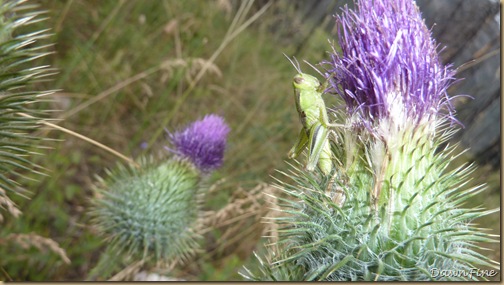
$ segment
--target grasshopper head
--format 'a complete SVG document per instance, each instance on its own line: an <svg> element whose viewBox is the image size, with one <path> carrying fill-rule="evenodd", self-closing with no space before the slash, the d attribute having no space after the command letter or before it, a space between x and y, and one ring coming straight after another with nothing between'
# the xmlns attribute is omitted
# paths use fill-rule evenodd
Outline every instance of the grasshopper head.
<svg viewBox="0 0 504 285"><path fill-rule="evenodd" d="M320 84L319 80L315 77L304 73L300 73L295 76L294 75L293 84L295 89L306 90L312 90L317 89L320 85Z"/></svg>

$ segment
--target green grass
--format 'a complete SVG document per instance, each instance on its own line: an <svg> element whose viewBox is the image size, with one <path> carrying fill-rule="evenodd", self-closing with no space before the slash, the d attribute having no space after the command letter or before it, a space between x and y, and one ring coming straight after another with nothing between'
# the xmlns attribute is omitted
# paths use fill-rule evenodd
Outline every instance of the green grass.
<svg viewBox="0 0 504 285"><path fill-rule="evenodd" d="M56 123L102 143L129 157L138 157L142 152L159 153L167 142L164 136L164 128L174 130L211 112L223 115L232 128L224 167L212 176L212 181L225 178L217 195L207 198L208 209L219 209L228 202L230 194L239 186L252 187L263 181L269 181L274 169L284 167L285 155L298 131L298 120L295 112L290 81L294 70L281 53L291 54L296 48L288 43L296 38L291 33L302 26L288 26L271 33L278 17L293 17L292 11L287 15L276 13L289 5L285 2L276 3L276 9L269 10L228 44L213 62L216 72L209 69L192 89L188 89L198 70L196 59L208 60L220 46L236 12L226 11L214 2L181 1L40 1L41 8L49 10L50 20L43 23L54 31L55 53L44 61L59 70L53 81L40 85L40 89L57 89L62 90L52 96L53 102L44 107L57 110L52 115ZM56 139L44 156L36 157L37 162L47 169L48 176L26 186L32 191L31 200L16 199L24 213L20 219L8 219L4 225L8 232L17 233L33 232L57 241L73 262L69 265L63 264L58 255L34 250L28 253L18 249L9 254L23 253L6 264L4 280L82 280L97 261L103 246L90 225L87 213L94 175L103 175L105 168L114 166L120 159L97 147L60 131L48 129L38 134ZM236 272L246 257L238 258L232 253L219 258L230 261L230 268L224 268L222 260L203 260L193 278L206 280L239 279ZM296 55L315 63L326 48L319 44L320 49ZM238 26L261 8L254 6ZM145 71L149 74L128 84L129 80ZM153 142L145 152L140 147L141 142ZM167 68L159 68L161 62L166 62ZM107 91L121 85L114 93ZM190 74L191 60L195 70Z"/></svg>
<svg viewBox="0 0 504 285"><path fill-rule="evenodd" d="M208 60L219 49L233 20L237 7L231 13L217 3L240 4L234 1L88 1L78 0L56 1L39 1L42 8L48 10L50 19L42 25L52 28L55 54L44 59L44 63L59 69L54 81L40 84L39 89L60 89L44 107L57 110L52 115L55 123L100 142L129 157L135 158L145 152L157 154L167 142L164 136L164 127L172 131L209 113L216 113L225 117L231 128L224 166L211 177L212 182L224 179L218 192L208 197L207 208L217 210L227 204L233 191L239 187L251 188L261 182L270 182L275 169L286 169L286 155L300 130L292 93L291 80L295 70L281 53L292 55L300 39L306 39L308 31L287 1L274 1L273 6L229 43L215 59L213 72L210 68L192 88L191 83L200 69L196 67L198 59ZM5 257L0 273L0 279L24 281L83 280L96 263L104 246L89 222L87 211L95 177L122 160L100 148L65 133L47 128L38 134L58 140L49 144L52 148L36 158L36 162L46 168L48 176L25 185L32 193L30 200L16 199L24 214L19 219L7 218L2 227L2 233L34 233L54 240L65 250L72 263L64 264L56 253L14 248L0 248L0 256ZM188 269L176 269L173 274L194 280L241 280L237 273L243 264L255 262L250 251L245 254L229 251L222 254L202 257ZM314 63L319 62L330 47L327 43L328 34L318 28L296 57ZM219 243L219 232L208 233L208 244L214 246ZM255 4L244 19L250 17L261 8ZM142 141L151 143L147 150L140 149ZM304 65L302 69L314 74L310 67ZM191 61L195 70L190 72Z"/></svg>

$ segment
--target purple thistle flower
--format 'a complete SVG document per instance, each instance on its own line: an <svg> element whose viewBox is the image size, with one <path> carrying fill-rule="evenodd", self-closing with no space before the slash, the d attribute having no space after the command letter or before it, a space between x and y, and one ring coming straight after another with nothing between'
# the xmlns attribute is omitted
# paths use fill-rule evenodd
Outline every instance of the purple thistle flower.
<svg viewBox="0 0 504 285"><path fill-rule="evenodd" d="M225 122L223 118L217 115L212 114L206 116L201 120L193 122L184 129L173 134L169 133L170 138L175 147L174 152L183 157L187 158L201 171L207 173L218 168L222 165L224 153L226 146L226 141L230 128Z"/></svg>
<svg viewBox="0 0 504 285"><path fill-rule="evenodd" d="M395 125L401 125L408 121L418 125L422 120L434 118L444 111L451 120L455 121L453 109L446 91L453 82L454 71L447 67L443 67L436 51L436 45L422 19L418 9L413 0L362 0L357 3L357 11L352 11L345 7L341 16L337 17L341 54L333 52L330 62L322 62L330 65L326 74L330 82L329 92L338 94L345 100L347 113L351 116L356 115L363 125L369 128L382 118L389 119Z"/></svg>

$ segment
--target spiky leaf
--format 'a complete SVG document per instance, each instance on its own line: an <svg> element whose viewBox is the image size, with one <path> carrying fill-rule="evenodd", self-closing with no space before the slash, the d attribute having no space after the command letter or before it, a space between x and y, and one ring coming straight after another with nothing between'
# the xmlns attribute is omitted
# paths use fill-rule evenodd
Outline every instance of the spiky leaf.
<svg viewBox="0 0 504 285"><path fill-rule="evenodd" d="M40 139L33 134L40 126L40 118L43 114L35 109L35 104L40 101L42 96L51 92L34 90L33 84L45 79L51 73L51 69L46 66L38 66L37 60L48 54L47 46L42 43L49 35L46 30L34 30L34 24L44 20L44 12L39 10L33 5L28 4L24 1L10 0L2 0L0 4L0 208L6 208L15 215L19 214L9 196L13 193L22 194L22 180L27 173L33 172L38 173L39 168L29 157L40 144Z"/></svg>

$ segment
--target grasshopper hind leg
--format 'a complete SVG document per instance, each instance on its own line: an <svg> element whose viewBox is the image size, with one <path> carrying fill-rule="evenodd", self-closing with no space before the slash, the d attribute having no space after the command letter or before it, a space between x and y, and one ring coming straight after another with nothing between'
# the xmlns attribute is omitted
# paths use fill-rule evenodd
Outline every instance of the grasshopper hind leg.
<svg viewBox="0 0 504 285"><path fill-rule="evenodd" d="M332 153L330 148L330 144L328 139L329 133L328 129L320 123L315 123L310 130L309 141L310 142L309 149L309 153L308 162L305 168L309 171L313 171L317 164L323 173L327 175L331 172L332 168L332 159L331 161Z"/></svg>
<svg viewBox="0 0 504 285"><path fill-rule="evenodd" d="M288 157L292 159L298 157L300 153L301 153L306 146L308 142L308 136L305 129L303 128L302 128L299 135L298 141L291 149L288 154Z"/></svg>
<svg viewBox="0 0 504 285"><path fill-rule="evenodd" d="M329 140L326 139L319 158L318 165L321 170L325 175L329 175L332 170L332 154L330 146Z"/></svg>

